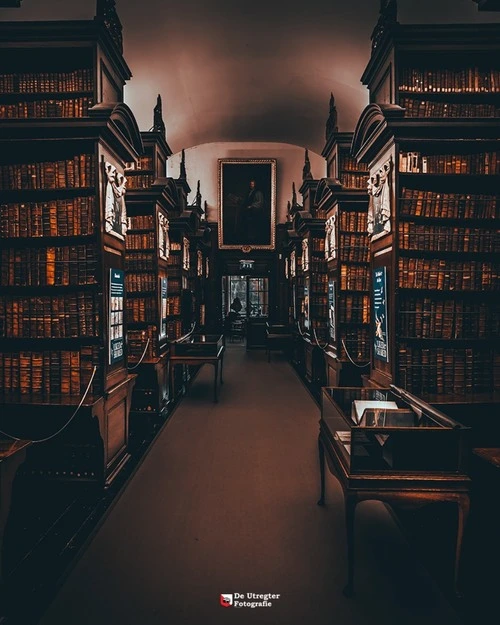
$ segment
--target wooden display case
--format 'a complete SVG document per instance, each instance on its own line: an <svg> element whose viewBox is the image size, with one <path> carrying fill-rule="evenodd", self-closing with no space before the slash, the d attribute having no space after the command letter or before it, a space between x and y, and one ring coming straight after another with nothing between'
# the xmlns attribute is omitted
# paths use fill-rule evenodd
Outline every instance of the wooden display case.
<svg viewBox="0 0 500 625"><path fill-rule="evenodd" d="M102 482L112 480L128 457L128 422L131 393L136 377L127 371L123 315L126 305L124 270L126 219L124 200L126 163L135 162L142 151L141 137L130 109L122 103L123 85L130 76L114 26L120 25L114 12L105 19L101 14L94 21L68 22L1 23L0 28L0 47L5 58L0 94L2 125L0 168L2 261L1 287L0 376L3 429L26 439L51 437L73 415L85 394L85 401L64 433L43 445L30 448L24 470L32 475L62 479L87 479ZM63 102L61 109L47 110L51 102Z"/></svg>
<svg viewBox="0 0 500 625"><path fill-rule="evenodd" d="M470 451L470 430L406 391L394 386L386 389L346 388L325 387L322 391L322 415L320 423L319 444L321 484L320 506L325 502L325 459L343 488L346 511L348 559L348 578L345 593L349 596L353 593L354 571L354 516L357 503L364 500L375 499L397 506L417 506L438 502L456 503L458 514L458 526L455 547L453 579L454 589L458 592L459 569L462 541L469 510L470 479L467 474Z"/></svg>

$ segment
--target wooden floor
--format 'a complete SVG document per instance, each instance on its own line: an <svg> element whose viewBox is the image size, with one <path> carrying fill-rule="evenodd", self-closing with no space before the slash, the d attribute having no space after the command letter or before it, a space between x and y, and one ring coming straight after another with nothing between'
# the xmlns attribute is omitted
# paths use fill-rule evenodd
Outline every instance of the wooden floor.
<svg viewBox="0 0 500 625"><path fill-rule="evenodd" d="M455 625L461 621L416 560L386 509L380 503L364 502L357 507L356 595L349 600L342 595L346 565L343 502L340 487L330 474L327 480L327 507L317 507L319 483L317 449L319 410L289 365L277 355L268 365L263 351L246 352L242 345L228 345L225 361L225 381L218 404L212 404L212 368L205 366L109 513L69 575L42 621L43 625L213 625L225 624L314 625ZM219 605L220 593L273 593L281 596L266 608L224 608Z"/></svg>

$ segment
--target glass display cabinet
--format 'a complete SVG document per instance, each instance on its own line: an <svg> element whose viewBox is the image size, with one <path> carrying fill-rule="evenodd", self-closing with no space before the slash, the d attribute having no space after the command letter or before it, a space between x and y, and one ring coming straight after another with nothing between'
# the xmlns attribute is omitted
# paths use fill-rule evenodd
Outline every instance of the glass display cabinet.
<svg viewBox="0 0 500 625"><path fill-rule="evenodd" d="M194 334L189 334L171 343L171 356L201 356L216 357L223 346L223 335Z"/></svg>
<svg viewBox="0 0 500 625"><path fill-rule="evenodd" d="M458 595L458 572L463 533L469 510L470 481L467 471L470 448L469 438L470 430L403 389L393 386L385 389L323 387L322 392L322 414L320 422L319 447L321 486L320 506L325 504L325 457L331 471L338 479L344 491L348 553L348 581L344 592L348 597L353 591L354 564L353 560L355 507L359 501L374 499L393 505L421 505L434 502L451 502L457 505L458 515L453 584Z"/></svg>

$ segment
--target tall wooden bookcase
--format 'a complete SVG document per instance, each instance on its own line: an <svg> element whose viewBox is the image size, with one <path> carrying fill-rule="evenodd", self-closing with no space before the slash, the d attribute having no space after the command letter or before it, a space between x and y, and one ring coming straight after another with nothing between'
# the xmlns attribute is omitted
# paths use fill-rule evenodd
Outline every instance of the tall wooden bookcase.
<svg viewBox="0 0 500 625"><path fill-rule="evenodd" d="M321 180L317 188L315 201L317 209L325 215L325 257L328 267L328 345L325 351L328 386L355 386L361 384L361 374L370 361L370 312L367 219L368 204L367 183L368 173L366 167L358 164L350 155L352 133L341 133L336 129L329 134L322 154L327 160L327 178Z"/></svg>
<svg viewBox="0 0 500 625"><path fill-rule="evenodd" d="M372 55L362 79L369 88L372 102L360 116L353 140L353 151L358 161L368 164L370 172L370 199L369 222L373 309L371 371L366 383L382 385L393 383L448 407L454 415L471 420L469 404L497 402L500 379L499 326L499 201L500 161L498 152L500 87L500 29L499 25L407 26L382 21L374 34Z"/></svg>
<svg viewBox="0 0 500 625"><path fill-rule="evenodd" d="M0 47L3 59L0 83L0 113L3 117L0 144L1 297L0 370L2 429L22 438L50 440L30 447L25 471L48 478L92 480L101 483L112 480L127 458L129 408L135 377L127 372L124 317L126 302L124 271L126 216L123 196L125 163L136 162L143 145L133 114L122 101L124 83L131 75L122 55L121 28L115 12L110 10L104 20L104 2L100 4L94 21L68 22L0 23ZM74 419L56 437L51 436L66 424L78 406L89 384L90 389Z"/></svg>
<svg viewBox="0 0 500 625"><path fill-rule="evenodd" d="M159 95L154 112L154 123L151 131L141 133L144 149L136 167L126 171L129 186L127 202L128 224L126 247L127 326L128 356L131 370L138 376L133 394L130 421L130 440L133 447L150 438L166 418L168 401L168 313L167 306L169 289L167 264L170 252L169 225L169 199L165 189L166 175L166 164L171 151L166 141L165 126L162 118L161 99Z"/></svg>

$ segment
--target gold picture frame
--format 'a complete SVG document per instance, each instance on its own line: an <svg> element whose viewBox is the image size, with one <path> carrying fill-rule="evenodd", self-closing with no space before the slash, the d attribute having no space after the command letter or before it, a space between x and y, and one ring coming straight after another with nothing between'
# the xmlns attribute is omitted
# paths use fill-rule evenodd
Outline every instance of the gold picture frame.
<svg viewBox="0 0 500 625"><path fill-rule="evenodd" d="M254 249L275 250L276 202L276 159L218 159L218 206L219 220L218 241L220 249L237 249L248 252Z"/></svg>

